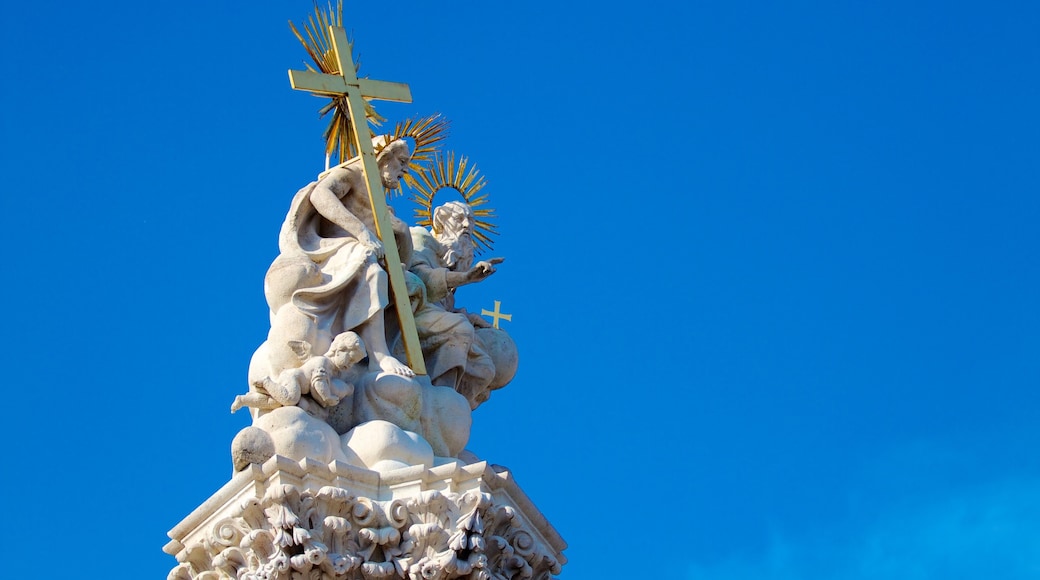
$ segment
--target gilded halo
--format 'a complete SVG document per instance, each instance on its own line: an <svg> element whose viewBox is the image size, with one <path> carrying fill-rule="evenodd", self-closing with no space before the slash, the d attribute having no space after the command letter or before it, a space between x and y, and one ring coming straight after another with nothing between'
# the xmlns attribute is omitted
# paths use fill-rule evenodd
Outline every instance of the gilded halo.
<svg viewBox="0 0 1040 580"><path fill-rule="evenodd" d="M492 236L497 236L498 232L491 221L496 217L492 208L486 206L488 199L486 194L477 196L486 184L486 179L479 172L475 165L470 165L467 157L461 156L456 164L455 152L451 151L444 155L434 151L432 164L428 167L420 167L414 176L408 175L409 184L413 190L412 199L419 207L415 209L416 224L420 226L432 227L433 221L434 198L439 191L445 188L454 189L461 195L473 211L474 221L473 241L476 251L480 253L485 249L493 249Z"/></svg>
<svg viewBox="0 0 1040 580"><path fill-rule="evenodd" d="M307 38L298 30L292 21L288 22L290 28L319 70L317 71L308 63L304 63L308 71L336 75L341 74L329 30L330 25L342 27L342 0L339 0L334 11L331 2L325 11L315 3L314 13L303 28ZM359 155L353 140L352 122L346 96L337 96L319 110L320 117L324 117L332 112L330 122L323 135L326 141L326 155L331 157L334 152L338 151L339 164ZM369 124L377 127L386 119L377 113L369 100L365 99L365 116ZM360 68L360 61L352 59L355 64L355 75ZM349 50L353 58L353 41L348 39ZM372 134L370 127L368 133L359 132L359 135Z"/></svg>
<svg viewBox="0 0 1040 580"><path fill-rule="evenodd" d="M374 150L377 156L392 142L400 139L411 138L413 142L410 147L412 152L408 167L409 173L405 175L405 182L411 187L416 187L416 181L412 176L423 171L438 151L437 144L446 139L449 121L437 113L423 118L409 118L396 124L394 130L379 141ZM390 191L400 193L399 189Z"/></svg>

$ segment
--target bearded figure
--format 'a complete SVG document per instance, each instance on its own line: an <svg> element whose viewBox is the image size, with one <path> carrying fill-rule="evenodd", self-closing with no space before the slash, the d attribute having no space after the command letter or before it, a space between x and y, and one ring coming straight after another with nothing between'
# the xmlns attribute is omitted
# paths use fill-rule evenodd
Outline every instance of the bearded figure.
<svg viewBox="0 0 1040 580"><path fill-rule="evenodd" d="M475 245L472 238L474 220L471 208L463 202L448 202L433 211L433 228L411 227L412 247L408 268L415 277L409 277L410 293L420 341L431 382L435 385L451 387L467 398L473 410L489 398L491 390L503 387L511 380L517 365L516 346L505 332L494 328L484 318L455 307L455 291L458 287L484 280L496 271L495 267L504 258L493 258L473 264ZM403 348L398 343L395 353Z"/></svg>
<svg viewBox="0 0 1040 580"><path fill-rule="evenodd" d="M375 233L376 227L360 157L329 170L294 196L279 235L279 254L265 276L265 295L271 310L271 328L267 341L256 351L250 366L250 385L262 384L265 377L274 379L287 369L299 367L302 363L290 345L294 342L305 342L313 353L328 351L334 337L343 332L356 331L368 349L369 371L390 373L408 377L415 376L411 369L390 354L384 327L384 312L389 302L387 274L377 260L383 256L383 245ZM405 141L398 140L388 143L376 159L384 188L396 188L407 169L411 154ZM400 235L407 241L409 234L406 224L391 217L395 236Z"/></svg>

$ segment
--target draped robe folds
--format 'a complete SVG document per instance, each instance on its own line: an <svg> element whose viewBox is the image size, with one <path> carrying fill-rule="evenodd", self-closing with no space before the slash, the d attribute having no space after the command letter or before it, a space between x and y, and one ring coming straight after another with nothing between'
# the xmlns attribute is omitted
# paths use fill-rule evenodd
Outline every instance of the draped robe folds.
<svg viewBox="0 0 1040 580"><path fill-rule="evenodd" d="M264 290L271 312L271 329L266 340L255 352L248 371L251 391L268 378L276 378L283 370L300 367L303 361L290 345L293 340L309 344L312 357L327 351L335 335L351 330L364 334L359 330L390 307L387 274L369 250L356 237L321 215L311 202L311 195L321 182L312 182L295 194L278 237L280 253L266 273ZM276 451L298 460L311 452L295 443L312 435L324 441L323 426L343 437L342 445L366 457L395 458L393 440L382 441L350 436L352 429L388 423L424 438L437 455L451 458L460 452L468 439L471 418L469 400L451 388L435 387L424 377L407 377L358 365L347 371L356 392L345 395L339 403L312 416L291 406L267 410L254 409L254 425L270 414L300 419L279 432L279 424L259 424L274 437ZM356 162L335 169L326 177L344 208L374 233L375 227L367 191ZM390 219L395 239L384 243L396 243L404 263L409 263L411 240L407 226L391 214ZM342 459L342 449L335 445L332 454L318 455L322 460ZM395 335L397 330L388 316L386 330ZM277 441L287 442L283 449L278 446ZM298 427L309 420L307 429Z"/></svg>
<svg viewBox="0 0 1040 580"><path fill-rule="evenodd" d="M335 335L357 327L387 307L387 275L361 242L335 225L315 210L310 197L318 182L313 182L297 192L293 199L278 239L278 244L283 257L306 256L321 271L321 282L316 285L302 285L293 291L291 296L292 306L317 318L319 327ZM369 217L372 210L358 211L357 202L368 203L368 199L358 200L359 195L352 190L340 199L346 209L360 218L370 230L375 230ZM278 311L278 305L272 304L272 311Z"/></svg>
<svg viewBox="0 0 1040 580"><path fill-rule="evenodd" d="M409 292L412 297L415 319L421 346L433 384L453 387L470 402L471 408L475 408L486 399L489 384L495 375L494 363L475 334L475 329L465 314L454 310L454 297L447 286L446 277L447 270L439 260L445 249L425 228L413 227L411 231L413 249L408 269L416 278L409 277ZM452 375L455 382L451 384L445 379Z"/></svg>
<svg viewBox="0 0 1040 580"><path fill-rule="evenodd" d="M268 348L279 348L290 340L301 340L311 344L313 353L323 353L337 334L356 329L375 316L381 316L388 303L388 288L387 275L366 247L350 234L328 220L314 208L309 197L319 182L312 182L300 190L294 197L279 235L279 248L281 253L271 266L265 279L265 295L271 309L272 325ZM371 214L366 194L351 187L340 199L344 206L374 232ZM272 372L280 371L277 353L272 353ZM333 170L339 172L354 169L349 166ZM334 173L325 179L337 177Z"/></svg>

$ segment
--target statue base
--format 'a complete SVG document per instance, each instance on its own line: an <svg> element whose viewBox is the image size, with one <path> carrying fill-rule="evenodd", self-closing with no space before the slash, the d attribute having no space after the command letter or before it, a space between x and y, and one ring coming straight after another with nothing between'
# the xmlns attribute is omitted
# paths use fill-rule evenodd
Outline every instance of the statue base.
<svg viewBox="0 0 1040 580"><path fill-rule="evenodd" d="M163 549L180 563L169 573L168 580L263 579L297 579L318 580L402 578L420 580L461 578L474 579L552 579L566 562L564 541L513 480L510 473L479 462L466 465L456 462L429 468L415 466L379 473L335 461L326 465L308 458L298 462L276 455L261 465L253 464L238 474L167 534L173 539Z"/></svg>

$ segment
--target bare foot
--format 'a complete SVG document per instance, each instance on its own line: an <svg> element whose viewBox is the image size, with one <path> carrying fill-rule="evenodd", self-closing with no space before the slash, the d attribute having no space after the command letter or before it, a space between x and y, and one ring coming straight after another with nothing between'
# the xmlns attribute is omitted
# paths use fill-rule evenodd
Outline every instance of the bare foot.
<svg viewBox="0 0 1040 580"><path fill-rule="evenodd" d="M231 412L232 414L236 412L241 409L244 404L243 395L237 395L234 400L231 406Z"/></svg>
<svg viewBox="0 0 1040 580"><path fill-rule="evenodd" d="M399 361L395 358L387 355L379 356L373 356L374 370L381 370L381 371L406 377L415 377L414 371L404 364Z"/></svg>

